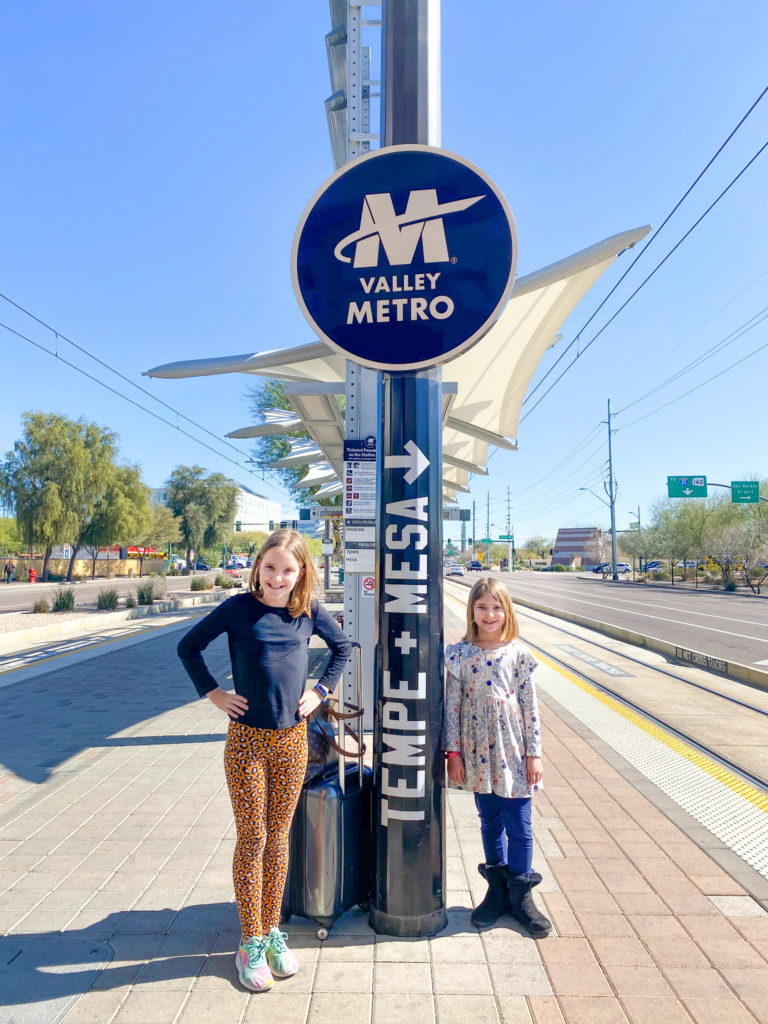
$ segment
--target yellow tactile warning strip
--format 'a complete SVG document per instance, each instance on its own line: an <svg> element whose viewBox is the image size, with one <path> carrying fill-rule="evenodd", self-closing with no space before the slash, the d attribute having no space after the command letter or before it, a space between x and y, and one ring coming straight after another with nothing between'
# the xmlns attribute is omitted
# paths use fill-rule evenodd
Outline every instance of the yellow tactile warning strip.
<svg viewBox="0 0 768 1024"><path fill-rule="evenodd" d="M765 813L768 813L768 795L764 794L717 762L679 738L670 733L604 692L588 683L567 669L553 661L536 647L538 659L580 688L642 730L699 768Z"/></svg>

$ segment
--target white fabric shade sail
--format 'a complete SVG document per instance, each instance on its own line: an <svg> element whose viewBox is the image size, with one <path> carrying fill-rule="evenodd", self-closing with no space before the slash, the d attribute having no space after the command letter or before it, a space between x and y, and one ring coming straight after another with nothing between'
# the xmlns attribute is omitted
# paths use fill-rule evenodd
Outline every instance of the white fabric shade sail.
<svg viewBox="0 0 768 1024"><path fill-rule="evenodd" d="M443 418L444 494L448 502L455 500L455 491L465 491L471 473L485 474L489 445L515 449L521 409L529 384L544 353L559 340L558 332L581 298L621 253L641 240L652 228L646 226L617 234L543 269L519 278L499 319L478 343L442 368L445 384L456 382ZM293 410L271 410L263 424L232 431L227 436L235 438L264 436L304 427L314 442L311 455L313 481L334 488L333 474L340 478L344 426L335 395L343 394L346 371L345 359L322 341L267 352L174 362L152 368L145 375L161 378L185 378L227 373L243 373L290 381L288 390ZM322 474L315 460L322 454L326 467Z"/></svg>

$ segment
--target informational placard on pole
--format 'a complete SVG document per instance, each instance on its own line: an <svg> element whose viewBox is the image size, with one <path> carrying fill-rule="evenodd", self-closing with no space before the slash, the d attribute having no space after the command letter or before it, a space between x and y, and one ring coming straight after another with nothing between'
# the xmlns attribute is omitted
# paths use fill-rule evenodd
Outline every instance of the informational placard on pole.
<svg viewBox="0 0 768 1024"><path fill-rule="evenodd" d="M377 475L376 470L376 438L371 436L361 441L344 441L344 536L345 570L351 572L375 573Z"/></svg>

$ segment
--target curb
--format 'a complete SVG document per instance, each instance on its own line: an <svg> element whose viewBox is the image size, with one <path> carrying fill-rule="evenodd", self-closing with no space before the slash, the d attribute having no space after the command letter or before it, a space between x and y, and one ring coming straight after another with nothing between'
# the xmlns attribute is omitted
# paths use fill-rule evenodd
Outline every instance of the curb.
<svg viewBox="0 0 768 1024"><path fill-rule="evenodd" d="M198 605L217 603L233 595L230 590L215 592L201 592L190 597L111 612L84 613L81 619L67 621L22 629L5 634L0 634L0 654L12 647L17 649L19 642L33 644L39 640L64 636L75 637L104 629L121 622L160 615Z"/></svg>

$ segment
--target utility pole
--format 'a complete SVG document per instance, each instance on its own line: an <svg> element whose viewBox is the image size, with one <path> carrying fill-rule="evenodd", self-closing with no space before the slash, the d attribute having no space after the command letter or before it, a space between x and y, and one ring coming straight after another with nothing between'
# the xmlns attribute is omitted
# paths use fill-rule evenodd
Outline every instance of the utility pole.
<svg viewBox="0 0 768 1024"><path fill-rule="evenodd" d="M507 510L506 533L508 538L507 543L507 561L508 571L514 571L513 545L511 539L511 514L510 489L508 485L507 490Z"/></svg>
<svg viewBox="0 0 768 1024"><path fill-rule="evenodd" d="M491 539L490 530L490 510L489 503L490 497L487 491L486 516L486 538L488 542L487 547L487 560L486 569L490 566Z"/></svg>
<svg viewBox="0 0 768 1024"><path fill-rule="evenodd" d="M472 555L474 556L477 543L476 520L476 504L474 499L472 505Z"/></svg>
<svg viewBox="0 0 768 1024"><path fill-rule="evenodd" d="M612 580L618 582L615 514L616 489L612 465L612 439L611 420L610 399L607 400L608 451L609 477L608 484L604 486L609 499L611 522Z"/></svg>

